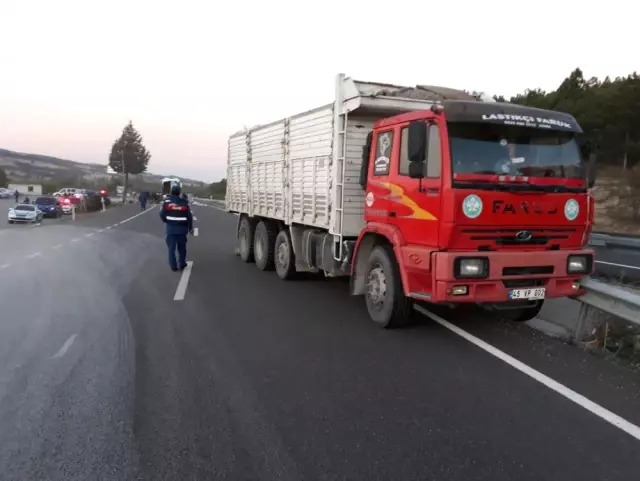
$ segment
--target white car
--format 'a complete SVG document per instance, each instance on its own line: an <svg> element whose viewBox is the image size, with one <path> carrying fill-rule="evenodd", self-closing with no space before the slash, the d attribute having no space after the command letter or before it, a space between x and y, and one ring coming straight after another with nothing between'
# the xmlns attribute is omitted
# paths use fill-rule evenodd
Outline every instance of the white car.
<svg viewBox="0 0 640 481"><path fill-rule="evenodd" d="M35 205L25 204L18 204L9 209L8 218L8 224L19 223L38 223L42 221L43 216L43 212L38 209Z"/></svg>

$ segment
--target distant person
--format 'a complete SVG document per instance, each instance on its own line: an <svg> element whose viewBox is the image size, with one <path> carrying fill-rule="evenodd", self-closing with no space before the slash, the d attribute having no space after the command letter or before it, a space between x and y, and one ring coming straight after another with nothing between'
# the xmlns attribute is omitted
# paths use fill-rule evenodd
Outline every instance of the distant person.
<svg viewBox="0 0 640 481"><path fill-rule="evenodd" d="M187 234L193 233L193 218L188 202L181 197L181 190L179 185L175 184L171 186L170 194L162 203L160 211L160 217L165 224L166 242L168 249L168 257L171 270L175 272L179 269L184 269L187 265L186 257L187 255ZM178 253L178 258L176 261L176 249Z"/></svg>
<svg viewBox="0 0 640 481"><path fill-rule="evenodd" d="M142 211L146 210L147 200L147 192L143 191L141 191L139 195L139 200L141 208Z"/></svg>
<svg viewBox="0 0 640 481"><path fill-rule="evenodd" d="M20 194L17 188L14 193L15 201L16 205L19 201L19 198Z"/></svg>

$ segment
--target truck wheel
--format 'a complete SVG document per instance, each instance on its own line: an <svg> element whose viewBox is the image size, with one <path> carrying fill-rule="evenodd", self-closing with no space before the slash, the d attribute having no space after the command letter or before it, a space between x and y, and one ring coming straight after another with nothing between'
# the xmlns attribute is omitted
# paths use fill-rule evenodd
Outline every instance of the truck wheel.
<svg viewBox="0 0 640 481"><path fill-rule="evenodd" d="M254 259L253 245L254 239L252 226L250 221L246 216L241 221L238 232L239 254L244 263L251 263Z"/></svg>
<svg viewBox="0 0 640 481"><path fill-rule="evenodd" d="M399 269L391 246L376 246L371 253L366 270L367 288L365 295L365 300L368 312L372 320L382 327L387 328L395 328L407 325L413 310L413 301L405 296L403 291Z"/></svg>
<svg viewBox="0 0 640 481"><path fill-rule="evenodd" d="M537 316L541 309L544 301L539 301L535 306L512 310L503 312L502 316L505 320L513 322L525 322L529 321L533 319Z"/></svg>
<svg viewBox="0 0 640 481"><path fill-rule="evenodd" d="M275 260L274 258L276 272L279 278L283 280L290 280L294 278L297 272L295 266L295 256L293 250L289 232L285 228L278 233L275 242L274 250Z"/></svg>
<svg viewBox="0 0 640 481"><path fill-rule="evenodd" d="M261 270L272 270L274 267L274 249L275 239L277 232L272 223L263 221L260 221L256 228L254 239L254 254L256 266Z"/></svg>

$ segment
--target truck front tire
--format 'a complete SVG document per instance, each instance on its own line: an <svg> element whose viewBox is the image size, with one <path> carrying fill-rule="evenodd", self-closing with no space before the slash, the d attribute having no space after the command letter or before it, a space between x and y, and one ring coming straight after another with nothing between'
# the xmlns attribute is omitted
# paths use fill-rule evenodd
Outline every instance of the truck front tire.
<svg viewBox="0 0 640 481"><path fill-rule="evenodd" d="M281 280L290 280L294 278L297 272L295 266L295 256L293 251L291 239L288 230L284 229L278 233L275 241L274 252L275 259L274 260L276 273Z"/></svg>
<svg viewBox="0 0 640 481"><path fill-rule="evenodd" d="M253 245L254 239L254 235L251 222L246 216L241 220L238 232L238 236L239 254L244 263L251 263L254 259Z"/></svg>
<svg viewBox="0 0 640 481"><path fill-rule="evenodd" d="M505 320L512 322L525 322L529 321L533 319L537 316L541 309L544 301L538 301L535 306L518 309L507 311L502 312L501 315Z"/></svg>
<svg viewBox="0 0 640 481"><path fill-rule="evenodd" d="M404 295L399 268L391 247L387 245L379 245L374 248L370 254L365 275L366 282L365 301L369 315L374 322L384 328L395 328L404 326L408 324L413 310L413 301Z"/></svg>
<svg viewBox="0 0 640 481"><path fill-rule="evenodd" d="M254 254L256 266L261 270L272 270L274 267L274 248L277 231L272 223L263 220L258 223L254 237Z"/></svg>

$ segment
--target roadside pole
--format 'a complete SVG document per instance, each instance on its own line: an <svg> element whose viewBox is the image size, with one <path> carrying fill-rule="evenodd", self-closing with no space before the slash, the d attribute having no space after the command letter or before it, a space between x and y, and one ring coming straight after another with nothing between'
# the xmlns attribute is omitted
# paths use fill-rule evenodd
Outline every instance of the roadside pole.
<svg viewBox="0 0 640 481"><path fill-rule="evenodd" d="M75 221L76 217L76 208L74 203L71 203L72 216L72 220Z"/></svg>
<svg viewBox="0 0 640 481"><path fill-rule="evenodd" d="M101 202L102 208L102 212L105 212L106 211L105 200L103 196L101 196Z"/></svg>

